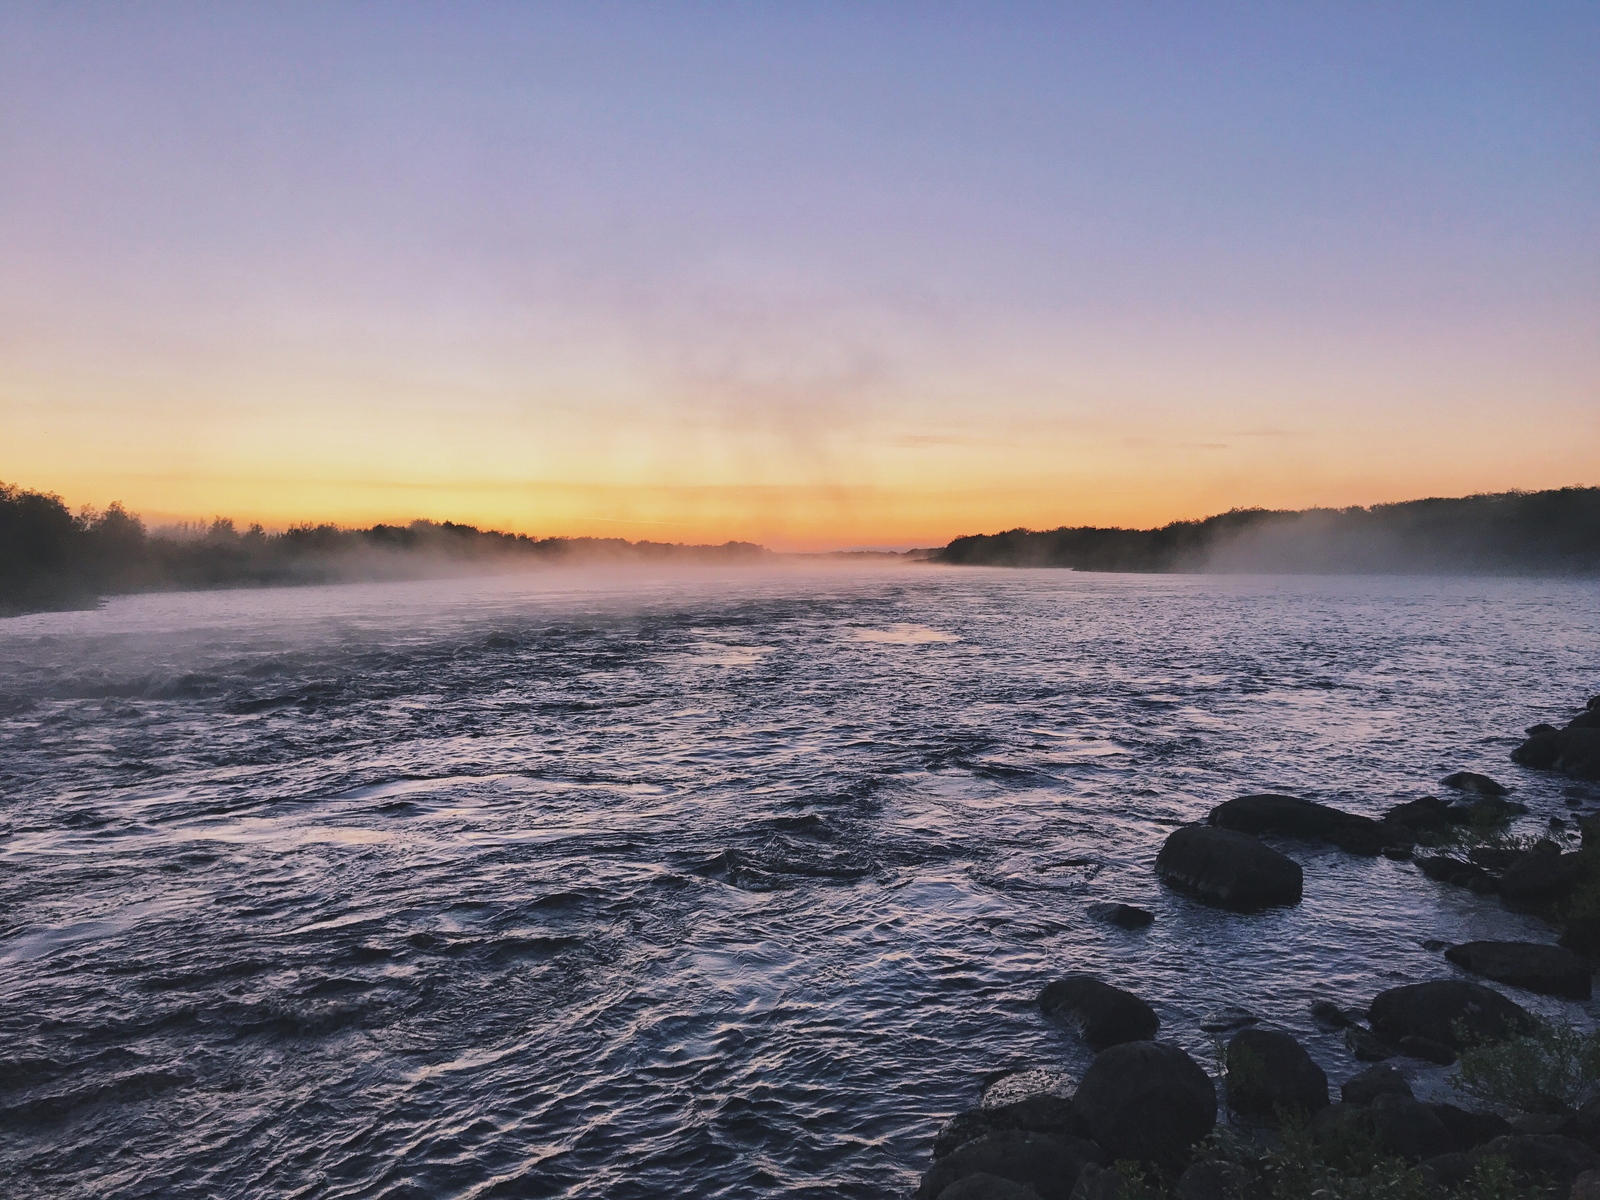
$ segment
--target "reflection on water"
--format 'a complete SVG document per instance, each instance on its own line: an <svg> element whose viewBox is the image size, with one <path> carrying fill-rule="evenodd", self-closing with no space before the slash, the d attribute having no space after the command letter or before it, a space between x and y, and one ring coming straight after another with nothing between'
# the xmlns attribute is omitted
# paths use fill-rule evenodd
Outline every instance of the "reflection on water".
<svg viewBox="0 0 1600 1200"><path fill-rule="evenodd" d="M1004 1066L1084 1067L1083 1049L1036 1013L1036 993L1054 973L1090 969L1149 998L1169 1035L1211 1061L1203 1014L1236 1003L1301 1034L1336 1080L1355 1069L1337 1039L1310 1027L1311 996L1363 1004L1381 986L1449 972L1426 942L1540 931L1482 898L1422 881L1410 865L1288 844L1308 873L1300 908L1245 919L1203 910L1158 888L1150 864L1170 826L1246 790L1284 789L1372 814L1463 767L1505 778L1534 809L1525 827L1600 803L1595 788L1524 773L1505 760L1521 729L1600 690L1600 633L1593 584L1499 581L1148 578L919 569L802 574L579 575L132 598L95 613L41 615L0 623L0 1164L10 1196L885 1196L908 1188L944 1115L977 1102L983 1076ZM1133 935L1088 919L1087 905L1124 900L1158 912L1151 930Z"/></svg>

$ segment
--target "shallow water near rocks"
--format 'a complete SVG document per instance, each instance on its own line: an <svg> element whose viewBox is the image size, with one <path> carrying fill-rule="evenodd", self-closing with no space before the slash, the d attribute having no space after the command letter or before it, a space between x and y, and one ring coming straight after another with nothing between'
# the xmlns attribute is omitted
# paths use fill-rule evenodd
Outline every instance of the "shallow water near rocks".
<svg viewBox="0 0 1600 1200"><path fill-rule="evenodd" d="M1600 789L1514 768L1505 757L1526 724L1559 719L1600 688L1600 592L1593 583L1461 579L1144 577L906 567L837 571L576 574L126 598L94 611L0 621L0 1173L11 1197L573 1197L896 1196L913 1187L939 1124L1007 1066L1082 1072L1088 1052L1036 1010L1038 991L1056 974L1089 970L1148 999L1171 1037L1214 1070L1208 1014L1232 1004L1302 1036L1336 1084L1359 1066L1309 1018L1313 998L1362 1007L1385 986L1454 974L1436 946L1473 937L1551 937L1490 899L1427 881L1410 865L1282 841L1307 871L1302 905L1248 918L1209 911L1159 887L1151 863L1169 829L1240 793L1279 789L1373 815L1461 768L1495 775L1532 809L1521 830L1600 806ZM1087 915L1101 901L1127 901L1158 914L1151 929L1127 933ZM1529 1007L1587 1021L1590 1007L1507 991ZM1445 1072L1404 1064L1427 1087Z"/></svg>

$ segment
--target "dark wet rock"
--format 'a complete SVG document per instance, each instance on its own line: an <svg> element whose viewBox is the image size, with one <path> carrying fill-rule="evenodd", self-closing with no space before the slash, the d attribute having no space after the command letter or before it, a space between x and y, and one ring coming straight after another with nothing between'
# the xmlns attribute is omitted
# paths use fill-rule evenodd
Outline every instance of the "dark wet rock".
<svg viewBox="0 0 1600 1200"><path fill-rule="evenodd" d="M1310 1006L1311 1017L1322 1027L1329 1030L1345 1029L1357 1024L1357 1018L1333 1002L1326 1000L1316 1000Z"/></svg>
<svg viewBox="0 0 1600 1200"><path fill-rule="evenodd" d="M1303 888L1303 872L1298 864L1248 834L1206 826L1185 826L1172 832L1157 857L1156 872L1167 884L1203 902L1235 911L1251 911L1275 905L1299 903Z"/></svg>
<svg viewBox="0 0 1600 1200"><path fill-rule="evenodd" d="M1484 796L1503 796L1509 794L1510 789L1488 776L1468 771L1457 771L1440 780L1441 785L1462 791Z"/></svg>
<svg viewBox="0 0 1600 1200"><path fill-rule="evenodd" d="M1506 1159L1520 1178L1529 1183L1549 1181L1557 1186L1559 1194L1568 1194L1574 1181L1585 1172L1600 1168L1600 1155L1581 1142L1558 1135L1517 1134L1495 1139L1478 1148L1474 1153L1474 1158L1495 1157Z"/></svg>
<svg viewBox="0 0 1600 1200"><path fill-rule="evenodd" d="M1454 823L1449 805L1436 797L1429 796L1395 806L1385 813L1381 823L1388 825L1399 825L1409 830L1412 834L1431 833L1441 833L1449 829Z"/></svg>
<svg viewBox="0 0 1600 1200"><path fill-rule="evenodd" d="M1570 895L1582 878L1579 854L1562 854L1560 847L1553 842L1542 841L1524 854L1503 872L1500 879L1500 894L1508 906L1532 909L1554 903Z"/></svg>
<svg viewBox="0 0 1600 1200"><path fill-rule="evenodd" d="M1389 1064L1381 1064L1371 1067L1346 1081L1340 1088L1341 1100L1345 1103L1358 1106L1371 1103L1379 1095L1392 1094L1412 1096L1412 1089L1399 1069Z"/></svg>
<svg viewBox="0 0 1600 1200"><path fill-rule="evenodd" d="M1014 1131L1030 1132L1070 1139L1083 1136L1084 1126L1071 1100L1049 1095L1036 1095L1008 1105L967 1110L954 1116L942 1126L935 1137L932 1157L937 1161L966 1143L991 1134Z"/></svg>
<svg viewBox="0 0 1600 1200"><path fill-rule="evenodd" d="M1491 872L1503 872L1515 863L1526 852L1522 850L1502 847L1479 846L1471 849L1467 854L1468 861Z"/></svg>
<svg viewBox="0 0 1600 1200"><path fill-rule="evenodd" d="M1422 1161L1420 1165L1424 1178L1437 1187L1456 1190L1469 1182L1474 1172L1475 1164L1465 1152L1453 1151L1431 1157Z"/></svg>
<svg viewBox="0 0 1600 1200"><path fill-rule="evenodd" d="M1588 963L1572 952L1558 946L1521 942L1476 941L1453 946L1444 953L1448 960L1466 970L1501 983L1544 994L1580 1000L1590 998L1592 991L1591 969Z"/></svg>
<svg viewBox="0 0 1600 1200"><path fill-rule="evenodd" d="M1370 1008L1372 1031L1379 1037L1396 1044L1404 1037L1417 1037L1444 1044L1458 1050L1464 1048L1463 1036L1469 1041L1505 1039L1533 1028L1532 1018L1522 1007L1492 989L1465 980L1437 980L1389 989L1376 996Z"/></svg>
<svg viewBox="0 0 1600 1200"><path fill-rule="evenodd" d="M1087 912L1094 918L1130 931L1146 928L1154 922L1156 916L1145 909L1122 903L1097 903L1089 906Z"/></svg>
<svg viewBox="0 0 1600 1200"><path fill-rule="evenodd" d="M981 1172L952 1183L939 1194L938 1200L1038 1200L1039 1194L1034 1188L991 1174Z"/></svg>
<svg viewBox="0 0 1600 1200"><path fill-rule="evenodd" d="M1600 711L1590 709L1581 713L1564 727L1569 730L1600 728Z"/></svg>
<svg viewBox="0 0 1600 1200"><path fill-rule="evenodd" d="M1313 1138L1319 1142L1333 1142L1371 1135L1370 1106L1357 1106L1340 1101L1329 1105L1314 1116L1309 1127Z"/></svg>
<svg viewBox="0 0 1600 1200"><path fill-rule="evenodd" d="M1513 1128L1506 1119L1496 1114L1473 1112L1445 1103L1434 1103L1429 1106L1450 1133L1457 1150L1468 1151L1493 1139L1513 1133Z"/></svg>
<svg viewBox="0 0 1600 1200"><path fill-rule="evenodd" d="M1558 731L1556 726L1546 723L1538 723L1534 725L1526 728L1524 732L1525 738L1529 738L1546 733L1554 733Z"/></svg>
<svg viewBox="0 0 1600 1200"><path fill-rule="evenodd" d="M1316 841L1329 842L1349 852L1375 856L1387 845L1410 842L1410 832L1401 826L1384 827L1377 821L1304 799L1278 794L1255 794L1232 799L1214 808L1207 817L1209 825L1248 834L1270 833Z"/></svg>
<svg viewBox="0 0 1600 1200"><path fill-rule="evenodd" d="M1600 727L1570 725L1564 729L1533 734L1511 752L1512 760L1520 765L1535 769L1553 770L1579 780L1600 781Z"/></svg>
<svg viewBox="0 0 1600 1200"><path fill-rule="evenodd" d="M1498 881L1492 873L1479 865L1447 855L1417 856L1414 861L1419 870L1427 877L1436 881L1469 888L1482 894L1488 894L1498 889Z"/></svg>
<svg viewBox="0 0 1600 1200"><path fill-rule="evenodd" d="M1545 1135L1560 1133L1569 1114L1563 1113L1538 1112L1534 1113L1516 1113L1509 1120L1512 1133Z"/></svg>
<svg viewBox="0 0 1600 1200"><path fill-rule="evenodd" d="M934 1200L945 1195L952 1184L981 1175L990 1175L1032 1188L1042 1200L1067 1200L1085 1165L1101 1160L1098 1150L1091 1142L1014 1130L989 1134L968 1142L935 1162L924 1175L916 1195L923 1200Z"/></svg>
<svg viewBox="0 0 1600 1200"><path fill-rule="evenodd" d="M1584 1171L1574 1180L1567 1200L1600 1200L1600 1169Z"/></svg>
<svg viewBox="0 0 1600 1200"><path fill-rule="evenodd" d="M1384 857L1393 861L1406 861L1412 858L1414 851L1412 846L1385 846L1381 852Z"/></svg>
<svg viewBox="0 0 1600 1200"><path fill-rule="evenodd" d="M1123 1176L1114 1169L1093 1165L1086 1167L1080 1176L1071 1195L1071 1200L1122 1200L1130 1194L1127 1183Z"/></svg>
<svg viewBox="0 0 1600 1200"><path fill-rule="evenodd" d="M1394 1057L1398 1052L1393 1046L1379 1038L1368 1029L1358 1026L1351 1026L1345 1030L1345 1045L1356 1059L1366 1062L1378 1062Z"/></svg>
<svg viewBox="0 0 1600 1200"><path fill-rule="evenodd" d="M1089 1133L1111 1161L1133 1159L1173 1169L1185 1162L1194 1143L1207 1136L1215 1125L1217 1109L1215 1090L1211 1080L1186 1052L1175 1046L1143 1040L1114 1046L1098 1055L1083 1078L1075 1101Z"/></svg>
<svg viewBox="0 0 1600 1200"><path fill-rule="evenodd" d="M1046 1067L1036 1067L1006 1071L990 1077L986 1083L980 1105L983 1109L997 1109L1040 1096L1052 1097L1063 1100L1070 1100L1076 1088L1076 1080L1068 1073Z"/></svg>
<svg viewBox="0 0 1600 1200"><path fill-rule="evenodd" d="M1224 1161L1200 1161L1189 1166L1178 1179L1174 1189L1175 1200L1244 1200L1249 1183L1248 1174L1240 1164Z"/></svg>
<svg viewBox="0 0 1600 1200"><path fill-rule="evenodd" d="M1078 1028L1089 1045L1097 1051L1123 1042L1146 1041L1154 1037L1159 1028L1159 1018L1146 1002L1131 993L1103 982L1088 974L1076 974L1047 984L1040 997L1040 1007L1048 1016Z"/></svg>
<svg viewBox="0 0 1600 1200"><path fill-rule="evenodd" d="M1580 914L1570 918L1559 940L1560 946L1591 961L1600 959L1600 917Z"/></svg>
<svg viewBox="0 0 1600 1200"><path fill-rule="evenodd" d="M1496 797L1480 797L1470 802L1459 802L1448 807L1452 823L1475 826L1481 828L1504 825L1514 817L1525 814L1529 811L1526 805Z"/></svg>
<svg viewBox="0 0 1600 1200"><path fill-rule="evenodd" d="M1399 1039L1395 1047L1400 1055L1447 1066L1456 1062L1459 1056L1454 1048L1444 1043L1418 1035L1409 1035Z"/></svg>
<svg viewBox="0 0 1600 1200"><path fill-rule="evenodd" d="M1228 1042L1225 1055L1228 1105L1238 1115L1261 1118L1274 1117L1279 1109L1295 1110L1309 1116L1328 1105L1328 1086L1326 1076L1300 1044L1289 1034L1265 1029L1243 1029Z"/></svg>
<svg viewBox="0 0 1600 1200"><path fill-rule="evenodd" d="M1454 1151L1456 1147L1450 1132L1430 1107L1410 1097L1396 1094L1385 1094L1375 1098L1369 1107L1372 1130L1379 1144L1390 1153L1414 1162Z"/></svg>
<svg viewBox="0 0 1600 1200"><path fill-rule="evenodd" d="M1225 1005L1206 1013L1199 1026L1202 1031L1212 1033L1220 1033L1240 1029L1257 1023L1259 1019L1247 1010L1237 1006Z"/></svg>
<svg viewBox="0 0 1600 1200"><path fill-rule="evenodd" d="M1600 1151L1600 1096L1588 1100L1573 1113L1568 1114L1558 1132L1566 1136L1582 1142L1592 1149Z"/></svg>

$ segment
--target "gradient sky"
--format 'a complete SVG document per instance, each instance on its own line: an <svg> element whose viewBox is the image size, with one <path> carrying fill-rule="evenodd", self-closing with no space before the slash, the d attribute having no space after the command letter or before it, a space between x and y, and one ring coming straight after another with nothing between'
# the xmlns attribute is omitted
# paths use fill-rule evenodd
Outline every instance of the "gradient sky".
<svg viewBox="0 0 1600 1200"><path fill-rule="evenodd" d="M1248 505L1344 504L1600 481L1600 4L309 4L28 4L0 6L0 479L58 492L75 505L121 500L153 522L226 514L276 525L313 518L355 523L429 516L539 533L762 542L783 548L928 544L1019 524L1152 523Z"/></svg>

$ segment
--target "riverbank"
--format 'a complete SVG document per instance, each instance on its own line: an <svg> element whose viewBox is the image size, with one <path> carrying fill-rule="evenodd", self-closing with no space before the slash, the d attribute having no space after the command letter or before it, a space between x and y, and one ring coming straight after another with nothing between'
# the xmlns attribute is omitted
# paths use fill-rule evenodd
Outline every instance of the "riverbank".
<svg viewBox="0 0 1600 1200"><path fill-rule="evenodd" d="M1513 833L1512 823L1530 814L1505 785L1482 773L1458 770L1439 781L1453 800L1431 796L1397 805L1376 819L1282 794L1248 795L1217 805L1204 822L1174 829L1155 860L1155 872L1168 888L1244 922L1267 910L1302 903L1305 871L1284 848L1310 843L1416 864L1418 885L1457 887L1549 924L1549 941L1442 943L1439 976L1389 987L1355 1008L1332 992L1311 1002L1310 1015L1325 1029L1340 1030L1352 1056L1370 1066L1335 1086L1298 1039L1243 1003L1218 1010L1199 1026L1216 1045L1215 1079L1179 1045L1160 1041L1160 1018L1140 996L1085 973L1048 982L1039 997L1040 1018L1061 1026L1097 1054L1080 1081L1051 1066L996 1073L975 1108L954 1115L939 1131L918 1200L1286 1200L1370 1197L1537 1197L1588 1200L1600 1195L1600 1035L1529 1011L1506 991L1589 1001L1600 942L1600 817L1548 816L1543 829ZM1600 696L1559 729L1541 722L1510 755L1520 765L1600 781L1590 742L1600 738ZM1156 915L1126 904L1096 906L1092 914L1138 938ZM1407 1074L1438 1077L1437 1067L1453 1067L1441 1096L1419 1099ZM1569 1020L1587 1025L1590 1014L1577 1009Z"/></svg>

